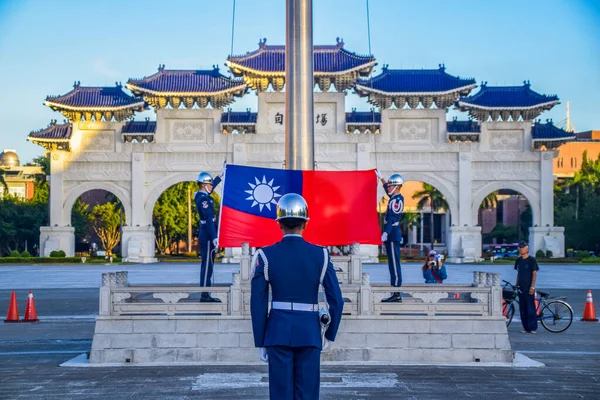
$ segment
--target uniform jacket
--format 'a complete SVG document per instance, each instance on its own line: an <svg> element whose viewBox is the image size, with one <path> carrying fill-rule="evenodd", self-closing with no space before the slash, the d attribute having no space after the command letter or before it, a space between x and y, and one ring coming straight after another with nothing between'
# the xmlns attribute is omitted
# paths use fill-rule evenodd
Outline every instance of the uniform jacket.
<svg viewBox="0 0 600 400"><path fill-rule="evenodd" d="M385 216L384 230L388 235L388 241L393 242L402 242L402 237L400 227L400 221L404 206L404 197L398 193L391 196L389 201ZM387 194L388 184L382 184Z"/></svg>
<svg viewBox="0 0 600 400"><path fill-rule="evenodd" d="M261 249L264 255L255 255L254 265L255 269L251 286L251 314L255 346L259 347L278 346L322 348L321 329L318 312L302 311L274 310L268 312L269 284L272 292L272 301L317 304L320 278L325 261L327 266L323 281L323 285L329 307L331 322L325 334L326 338L331 341L335 340L342 314L343 300L337 277L329 256L325 254L322 247L311 244L298 235L285 235L281 242Z"/></svg>
<svg viewBox="0 0 600 400"><path fill-rule="evenodd" d="M199 191L195 193L194 199L198 213L200 217L199 236L199 240L212 240L217 238L216 219L214 209L214 199L207 192ZM213 191L221 181L221 178L217 176L213 181Z"/></svg>

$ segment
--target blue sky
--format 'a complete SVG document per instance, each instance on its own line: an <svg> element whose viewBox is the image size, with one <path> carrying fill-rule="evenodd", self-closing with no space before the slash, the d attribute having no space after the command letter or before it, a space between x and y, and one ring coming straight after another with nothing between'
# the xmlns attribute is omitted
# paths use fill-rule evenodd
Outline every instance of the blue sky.
<svg viewBox="0 0 600 400"><path fill-rule="evenodd" d="M23 163L42 153L44 149L25 141L29 131L45 127L51 119L63 120L63 116L42 105L46 95L63 94L71 90L73 81L80 80L82 85L111 86L116 82L151 75L161 63L168 68L207 69L217 63L225 73L224 61L230 52L231 40L232 0L180 0L173 2L146 0L0 0L0 148L14 148ZM600 128L600 2L592 0L429 0L420 2L411 0L370 0L372 52L378 60L377 72L386 63L392 68L437 68L439 63L445 63L448 73L465 77L473 77L490 85L519 85L530 79L533 90L548 94L557 94L563 103L541 116L559 121L564 119L566 101L570 101L572 121L578 131ZM314 0L314 44L334 44L336 37L342 37L348 50L363 54L369 52L365 0ZM281 0L237 0L234 42L234 54L256 50L259 38L267 37L269 44L285 44L285 2ZM256 109L256 96L248 95L231 106L237 110ZM346 108L368 109L368 105L354 95L349 95ZM143 120L145 113L135 117Z"/></svg>

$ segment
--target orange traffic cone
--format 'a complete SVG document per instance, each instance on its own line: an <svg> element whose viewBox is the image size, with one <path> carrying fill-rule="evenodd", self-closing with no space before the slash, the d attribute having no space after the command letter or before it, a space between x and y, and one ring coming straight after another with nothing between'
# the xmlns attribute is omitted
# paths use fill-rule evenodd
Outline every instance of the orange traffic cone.
<svg viewBox="0 0 600 400"><path fill-rule="evenodd" d="M460 299L460 293L455 293L454 296L455 299Z"/></svg>
<svg viewBox="0 0 600 400"><path fill-rule="evenodd" d="M596 317L591 290L588 290L588 292L586 298L586 304L584 310L583 317L580 321L589 322L598 322L598 319Z"/></svg>
<svg viewBox="0 0 600 400"><path fill-rule="evenodd" d="M38 322L37 313L36 314L35 304L33 296L32 291L29 291L26 308L25 315L23 322Z"/></svg>
<svg viewBox="0 0 600 400"><path fill-rule="evenodd" d="M6 318L4 321L5 323L20 322L19 319L17 303L16 298L16 294L13 290L11 297L7 314Z"/></svg>

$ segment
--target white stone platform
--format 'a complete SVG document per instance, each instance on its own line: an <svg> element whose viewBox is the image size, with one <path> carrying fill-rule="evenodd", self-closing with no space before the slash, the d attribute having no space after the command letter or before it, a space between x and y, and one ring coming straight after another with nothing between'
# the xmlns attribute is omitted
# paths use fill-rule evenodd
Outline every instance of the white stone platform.
<svg viewBox="0 0 600 400"><path fill-rule="evenodd" d="M345 300L344 313L337 340L330 350L322 354L323 361L343 363L450 362L495 362L512 363L513 357L504 318L501 313L501 291L497 274L475 273L473 285L406 285L401 288L403 303L382 303L381 299L398 289L379 284L370 284L368 274L363 274L359 255L334 258L334 262ZM250 292L250 256L246 253L242 258L240 274L235 272L232 285L207 288L185 285L127 285L126 276L118 273L112 280L110 274L105 274L100 292L100 315L97 319L90 358L90 363L175 363L188 362L211 363L245 363L257 361L257 351L253 343L249 308ZM202 291L210 291L222 303L200 303L199 298Z"/></svg>

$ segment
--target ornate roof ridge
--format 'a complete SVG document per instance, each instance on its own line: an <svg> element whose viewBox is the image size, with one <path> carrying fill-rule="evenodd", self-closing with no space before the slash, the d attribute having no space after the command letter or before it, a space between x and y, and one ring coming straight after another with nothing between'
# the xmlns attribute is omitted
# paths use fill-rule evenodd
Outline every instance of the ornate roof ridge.
<svg viewBox="0 0 600 400"><path fill-rule="evenodd" d="M158 68L157 72L151 75L140 78L129 78L127 82L128 83L147 81L161 77L163 75L181 75L194 73L198 73L204 75L210 75L216 78L220 78L234 82L238 82L238 80L241 84L244 80L238 79L230 78L222 74L219 69L218 65L213 65L213 69L166 69L164 64L160 64Z"/></svg>
<svg viewBox="0 0 600 400"><path fill-rule="evenodd" d="M227 59L228 60L244 61L265 52L285 52L285 45L267 45L266 43L267 39L265 38L259 41L259 48L255 50L240 54L229 55ZM313 51L318 53L331 52L343 52L348 55L357 58L375 60L374 55L359 54L355 52L351 52L344 48L344 44L343 39L336 38L337 44L333 45L313 45Z"/></svg>
<svg viewBox="0 0 600 400"><path fill-rule="evenodd" d="M431 69L430 68L412 69L390 69L388 64L384 64L382 67L382 72L378 75L368 79L359 80L357 83L363 85L367 85L371 80L374 82L383 79L390 74L404 73L419 74L430 74L432 75L441 73L448 77L452 79L468 82L476 83L476 79L472 77L465 77L455 76L450 74L446 72L445 64L439 64L439 67Z"/></svg>

